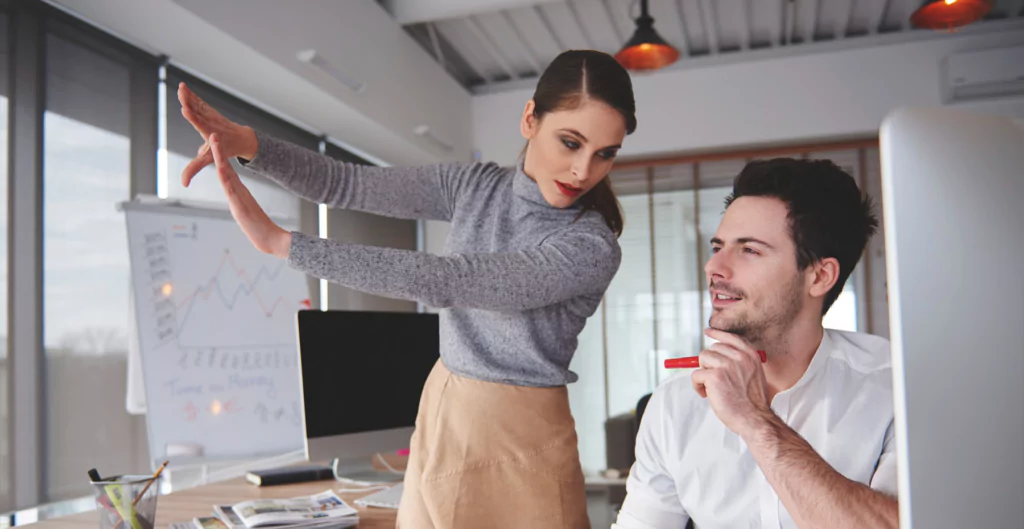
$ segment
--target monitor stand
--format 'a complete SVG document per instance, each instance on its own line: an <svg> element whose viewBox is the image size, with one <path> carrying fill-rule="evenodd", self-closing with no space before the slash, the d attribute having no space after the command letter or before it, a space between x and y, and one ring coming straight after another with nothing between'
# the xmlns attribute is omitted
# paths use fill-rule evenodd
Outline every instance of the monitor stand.
<svg viewBox="0 0 1024 529"><path fill-rule="evenodd" d="M403 480L403 475L377 468L373 464L373 458L379 456L375 455L370 457L348 458L334 458L331 463L334 476L337 480L361 485L370 485L384 483L399 482Z"/></svg>

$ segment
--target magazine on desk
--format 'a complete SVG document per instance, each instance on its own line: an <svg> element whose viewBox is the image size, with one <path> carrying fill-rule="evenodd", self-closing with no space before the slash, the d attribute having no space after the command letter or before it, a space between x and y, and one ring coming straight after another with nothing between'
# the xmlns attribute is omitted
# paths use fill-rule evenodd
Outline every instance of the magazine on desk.
<svg viewBox="0 0 1024 529"><path fill-rule="evenodd" d="M314 527L346 527L347 522L355 522L358 518L358 512L341 499L334 491L328 490L319 494L285 499L263 499L246 501L232 505L231 509L237 518L249 529L272 526L276 529L282 529L286 526L307 528Z"/></svg>
<svg viewBox="0 0 1024 529"><path fill-rule="evenodd" d="M229 529L246 529L243 521L235 514L231 505L215 505L213 508L214 516L222 522Z"/></svg>
<svg viewBox="0 0 1024 529"><path fill-rule="evenodd" d="M345 517L341 518L333 518L329 519L325 522L317 522L312 524L290 525L277 525L271 527L273 529L346 529L355 526L359 521L357 517ZM219 514L216 516L208 516L194 518L192 524L178 524L172 523L170 529L246 529L244 525L232 526L222 520Z"/></svg>

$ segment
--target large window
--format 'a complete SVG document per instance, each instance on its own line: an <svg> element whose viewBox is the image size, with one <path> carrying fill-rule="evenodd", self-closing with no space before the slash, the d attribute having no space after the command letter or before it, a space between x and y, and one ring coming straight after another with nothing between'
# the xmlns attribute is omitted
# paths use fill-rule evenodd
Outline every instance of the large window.
<svg viewBox="0 0 1024 529"><path fill-rule="evenodd" d="M0 499L0 511L11 506L11 476L9 475L11 450L10 443L10 403L8 399L10 390L9 380L7 342L7 305L4 301L7 297L7 245L8 161L9 129L8 125L9 89L8 79L9 53L8 17L0 12L0 470Z"/></svg>
<svg viewBox="0 0 1024 529"><path fill-rule="evenodd" d="M653 227L651 241L654 258L652 271L655 296L654 315L656 323L657 354L654 368L657 376L653 384L658 384L673 374L662 367L666 358L691 354L700 344L702 327L698 304L703 277L698 251L699 239L695 228L696 214L693 185L696 176L690 166L669 166L651 170L651 201L653 208L649 221Z"/></svg>
<svg viewBox="0 0 1024 529"><path fill-rule="evenodd" d="M697 354L700 349L709 345L709 340L702 333L708 323L712 308L704 266L710 257L710 241L716 232L725 211L724 199L731 193L732 181L745 165L745 159L733 159L708 162L694 165L694 170L698 173L697 200L699 205L698 218L699 233L698 248L700 255L698 264L701 281L700 301L701 305L699 322L701 333L699 346L693 354Z"/></svg>
<svg viewBox="0 0 1024 529"><path fill-rule="evenodd" d="M604 468L606 449L606 442L604 434L604 423L608 416L607 410L606 389L609 383L606 370L607 350L604 345L605 319L606 305L602 304L594 316L588 319L585 327L578 338L578 349L571 362L570 369L578 375L579 379L577 383L567 385L571 410L578 434L578 448L585 471L591 472Z"/></svg>
<svg viewBox="0 0 1024 529"><path fill-rule="evenodd" d="M159 59L37 0L0 0L0 512L91 494L84 471L95 466L104 474L150 472L145 416L126 413L127 352L134 323L129 308L130 272L124 216L116 207L138 193L157 193L158 158L162 163L164 196L224 203L223 191L207 169L188 190L181 186L177 177L202 141L180 115L173 87L160 104ZM230 118L316 151L320 138L168 66L169 84L183 79ZM289 226L316 233L318 210L262 177L240 170L259 202ZM328 145L334 156L361 162L343 149ZM162 131L157 127L160 107L167 110ZM52 512L65 512L59 503Z"/></svg>
<svg viewBox="0 0 1024 529"><path fill-rule="evenodd" d="M129 268L125 222L116 205L130 197L130 68L124 62L65 37L49 34L46 41L46 111L44 117L43 247L44 341L46 356L47 431L46 442L46 494L50 501L90 493L81 471L95 467L117 472L144 471L136 466L144 432L125 411Z"/></svg>
<svg viewBox="0 0 1024 529"><path fill-rule="evenodd" d="M611 175L625 215L625 230L619 241L623 255L621 267L609 287L599 312L587 322L571 367L581 376L578 383L570 386L570 397L578 433L583 470L591 474L606 467L605 419L633 412L639 400L675 373L663 368L665 358L694 355L709 344L703 333L712 309L703 267L710 256L710 242L725 211L724 199L731 193L732 182L750 157L765 157L759 153L746 153L731 157L716 155L713 159L621 167ZM871 265L862 260L823 322L829 328L886 334L886 328L873 328L872 321L886 318L884 314L872 314L860 282L870 274L872 284L884 281L884 270L863 271ZM787 156L831 159L852 175L867 192L877 194L877 149L866 141L863 148L804 152L796 148Z"/></svg>
<svg viewBox="0 0 1024 529"><path fill-rule="evenodd" d="M619 240L622 252L622 260L619 270L606 292L605 339L608 350L608 368L610 375L608 383L609 413L614 416L632 410L641 396L655 385L655 343L652 296L650 204L647 194L620 196L625 221L623 233Z"/></svg>

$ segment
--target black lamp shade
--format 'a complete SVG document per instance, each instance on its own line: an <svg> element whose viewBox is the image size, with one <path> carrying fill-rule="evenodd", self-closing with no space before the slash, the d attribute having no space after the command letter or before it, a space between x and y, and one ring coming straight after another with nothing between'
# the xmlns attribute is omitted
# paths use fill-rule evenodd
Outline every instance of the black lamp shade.
<svg viewBox="0 0 1024 529"><path fill-rule="evenodd" d="M636 20L637 28L634 34L621 50L615 56L616 60L628 70L650 70L662 68L676 61L679 56L679 52L658 35L653 26L654 19L646 13L646 1L642 15Z"/></svg>

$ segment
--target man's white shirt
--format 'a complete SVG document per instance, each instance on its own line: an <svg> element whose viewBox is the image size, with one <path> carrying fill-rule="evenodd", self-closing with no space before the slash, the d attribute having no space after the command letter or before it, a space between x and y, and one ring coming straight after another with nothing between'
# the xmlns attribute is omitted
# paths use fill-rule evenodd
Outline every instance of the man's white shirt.
<svg viewBox="0 0 1024 529"><path fill-rule="evenodd" d="M709 402L695 393L688 370L663 383L653 394L644 413L636 440L636 459L627 481L627 495L615 526L619 529L682 529L691 517L699 529L737 528L786 529L797 527L766 479L743 440L725 427L712 410ZM896 496L896 457L893 427L892 381L889 342L881 337L826 329L821 344L804 374L794 386L774 396L771 407L788 426L800 434L828 464L845 477Z"/></svg>

